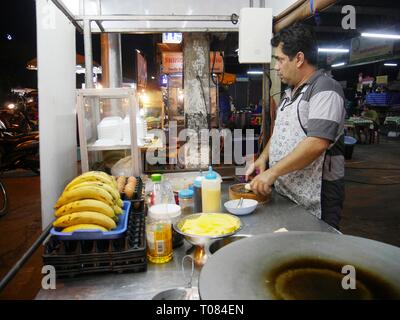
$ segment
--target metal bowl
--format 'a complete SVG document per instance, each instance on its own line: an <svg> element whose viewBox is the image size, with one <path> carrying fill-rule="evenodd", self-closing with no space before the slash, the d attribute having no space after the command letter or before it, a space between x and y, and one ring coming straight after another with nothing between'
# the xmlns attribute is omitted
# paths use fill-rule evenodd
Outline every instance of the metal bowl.
<svg viewBox="0 0 400 320"><path fill-rule="evenodd" d="M220 213L225 215L230 216L238 220L240 224L238 228L234 231L230 233L221 235L212 236L200 235L188 234L186 233L181 231L181 228L185 221L189 219L195 219L206 213L199 213L197 214L192 214L184 217L179 220L175 223L173 225L174 230L178 233L184 236L187 241L194 245L198 245L203 246L210 242L211 241L217 239L225 238L233 235L237 233L242 227L241 220L237 217L233 215L225 213Z"/></svg>
<svg viewBox="0 0 400 320"><path fill-rule="evenodd" d="M193 259L197 267L201 267L207 262L208 256L205 250L205 246L209 243L215 240L229 237L235 234L240 231L242 227L241 220L237 217L231 214L223 213L225 215L231 216L238 220L240 224L238 228L234 231L227 234L211 236L190 234L181 231L181 228L187 219L194 219L206 213L200 213L196 214L192 214L182 218L173 224L173 228L177 233L182 235L188 242L195 246L195 249L193 253Z"/></svg>

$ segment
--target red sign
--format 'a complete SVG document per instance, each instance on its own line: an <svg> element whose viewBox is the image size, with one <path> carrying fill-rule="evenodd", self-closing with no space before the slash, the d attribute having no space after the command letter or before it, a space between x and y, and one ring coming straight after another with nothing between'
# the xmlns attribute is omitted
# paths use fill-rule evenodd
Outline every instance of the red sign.
<svg viewBox="0 0 400 320"><path fill-rule="evenodd" d="M162 65L164 74L177 73L183 73L183 52L162 52ZM219 52L210 52L210 72L212 68L212 73L223 73L223 58Z"/></svg>
<svg viewBox="0 0 400 320"><path fill-rule="evenodd" d="M167 74L172 73L182 73L183 67L183 53L181 52L163 52L162 55L162 61L163 73Z"/></svg>

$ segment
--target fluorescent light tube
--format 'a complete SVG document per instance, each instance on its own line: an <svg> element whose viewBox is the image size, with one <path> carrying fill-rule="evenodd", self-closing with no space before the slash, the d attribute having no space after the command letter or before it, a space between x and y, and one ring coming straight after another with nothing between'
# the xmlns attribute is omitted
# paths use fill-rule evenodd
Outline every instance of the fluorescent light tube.
<svg viewBox="0 0 400 320"><path fill-rule="evenodd" d="M263 71L254 70L251 70L247 71L247 74L258 75L262 75L263 73Z"/></svg>
<svg viewBox="0 0 400 320"><path fill-rule="evenodd" d="M345 65L345 62L340 62L342 63L339 63L331 65L331 67L337 67Z"/></svg>
<svg viewBox="0 0 400 320"><path fill-rule="evenodd" d="M318 52L336 52L340 53L340 52L344 53L348 53L349 51L349 49L337 48L318 48Z"/></svg>
<svg viewBox="0 0 400 320"><path fill-rule="evenodd" d="M400 39L400 35L392 34L388 34L370 33L361 33L361 36L366 37L380 38L393 39Z"/></svg>

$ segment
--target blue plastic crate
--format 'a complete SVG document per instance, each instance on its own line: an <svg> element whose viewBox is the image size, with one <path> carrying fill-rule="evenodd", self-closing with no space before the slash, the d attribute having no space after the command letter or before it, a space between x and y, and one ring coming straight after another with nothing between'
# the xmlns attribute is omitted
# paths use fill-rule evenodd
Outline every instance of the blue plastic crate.
<svg viewBox="0 0 400 320"><path fill-rule="evenodd" d="M389 103L391 96L389 93L370 93L366 95L366 102L368 105L383 106L389 105Z"/></svg>
<svg viewBox="0 0 400 320"><path fill-rule="evenodd" d="M111 231L103 232L99 230L78 230L71 233L61 232L62 228L52 228L50 232L51 235L56 237L61 240L105 240L116 239L124 236L127 229L129 217L131 202L129 201L123 201L123 213L119 215L119 220L116 228Z"/></svg>

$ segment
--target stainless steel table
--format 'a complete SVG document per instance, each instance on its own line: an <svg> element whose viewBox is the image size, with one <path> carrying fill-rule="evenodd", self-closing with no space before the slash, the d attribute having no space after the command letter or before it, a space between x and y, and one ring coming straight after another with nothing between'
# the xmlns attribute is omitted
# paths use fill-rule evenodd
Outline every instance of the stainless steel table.
<svg viewBox="0 0 400 320"><path fill-rule="evenodd" d="M90 299L94 300L109 299L150 299L158 293L168 289L185 286L187 282L182 273L181 262L187 251L191 246L185 241L183 246L174 250L174 259L169 263L157 265L149 263L147 271L139 273L109 274L97 274L68 279L57 280L55 290L41 290L35 299ZM274 192L271 201L267 204L258 208L255 212L247 216L241 216L243 227L239 234L249 234L253 235L273 232L281 228L285 228L289 231L305 231L338 232L337 230L310 214L304 209L278 194ZM223 187L222 204L228 199L228 184L224 182ZM192 285L197 287L199 270L195 269Z"/></svg>

